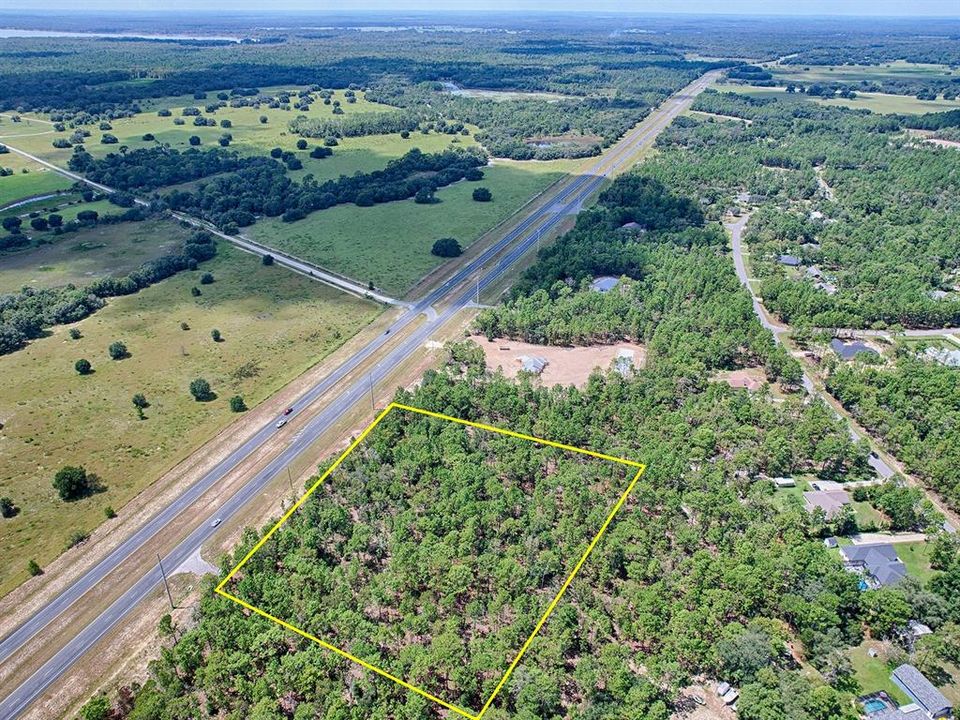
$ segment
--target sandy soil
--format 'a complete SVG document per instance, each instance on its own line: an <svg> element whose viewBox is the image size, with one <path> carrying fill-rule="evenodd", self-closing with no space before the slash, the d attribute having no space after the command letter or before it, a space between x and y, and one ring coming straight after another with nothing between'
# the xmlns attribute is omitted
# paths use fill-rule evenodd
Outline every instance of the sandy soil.
<svg viewBox="0 0 960 720"><path fill-rule="evenodd" d="M736 713L721 700L715 693L716 683L704 683L685 687L679 694L674 711L671 716L671 720L732 720L736 719ZM694 701L694 697L701 699L706 704L702 705Z"/></svg>
<svg viewBox="0 0 960 720"><path fill-rule="evenodd" d="M585 347L561 347L540 345L510 340L496 339L491 342L482 336L474 335L469 338L477 343L484 351L488 368L495 371L500 366L506 377L515 378L521 369L520 356L533 356L546 359L549 363L539 377L541 383L548 386L557 384L583 386L595 368L608 369L621 350L634 352L632 360L635 367L642 367L645 361L645 349L641 345L625 342L609 345L597 345Z"/></svg>
<svg viewBox="0 0 960 720"><path fill-rule="evenodd" d="M938 138L927 138L925 141L929 143L937 145L943 147L956 148L960 148L960 142L954 141Z"/></svg>

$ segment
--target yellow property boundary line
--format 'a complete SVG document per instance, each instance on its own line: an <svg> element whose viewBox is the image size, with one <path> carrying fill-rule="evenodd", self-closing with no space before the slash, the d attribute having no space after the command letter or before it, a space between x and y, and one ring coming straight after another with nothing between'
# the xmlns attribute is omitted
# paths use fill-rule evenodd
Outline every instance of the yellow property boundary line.
<svg viewBox="0 0 960 720"><path fill-rule="evenodd" d="M480 423L473 422L395 402L391 402L350 445L306 492L254 546L215 588L216 593L269 620L351 661L420 695L469 720L480 720L494 701L571 584L629 496L645 469L645 465L631 460L616 457ZM224 590L225 586L253 556L367 436L394 409L403 410L580 454L637 468L637 472L610 512L601 526L526 640L480 711L475 714L454 705L375 666L252 605Z"/></svg>

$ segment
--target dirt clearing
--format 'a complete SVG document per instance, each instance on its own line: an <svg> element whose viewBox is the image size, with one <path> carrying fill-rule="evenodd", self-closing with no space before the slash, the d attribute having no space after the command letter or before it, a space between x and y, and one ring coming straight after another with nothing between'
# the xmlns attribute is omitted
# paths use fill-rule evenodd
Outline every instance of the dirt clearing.
<svg viewBox="0 0 960 720"><path fill-rule="evenodd" d="M548 387L557 384L583 387L595 367L606 371L620 357L630 362L635 369L643 367L645 360L645 350L642 345L626 342L609 345L597 345L582 347L560 347L534 344L511 340L497 339L489 341L483 336L475 335L470 338L483 349L488 368L494 370L501 367L506 378L515 378L523 368L524 359L545 360L546 364L539 374L539 381Z"/></svg>

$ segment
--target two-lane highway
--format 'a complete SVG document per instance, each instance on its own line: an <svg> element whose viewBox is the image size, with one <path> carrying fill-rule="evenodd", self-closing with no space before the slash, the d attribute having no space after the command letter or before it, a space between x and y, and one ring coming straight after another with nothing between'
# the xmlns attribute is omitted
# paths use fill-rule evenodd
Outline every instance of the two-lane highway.
<svg viewBox="0 0 960 720"><path fill-rule="evenodd" d="M266 485L359 402L365 402L370 382L382 381L420 351L426 341L474 301L477 292L497 282L514 264L532 250L542 234L556 228L569 215L575 213L606 180L632 160L644 148L712 82L715 72L705 75L668 100L576 178L558 188L556 194L434 290L400 314L388 331L371 341L296 401L293 413L300 413L333 388L342 388L337 398L312 417L289 444L218 509L215 516L227 520L257 497ZM0 642L0 663L28 650L32 639L92 589L104 587L109 575L128 558L145 547L194 502L265 444L276 431L272 422L261 429L170 504L161 510L109 555L69 586L63 593ZM19 687L11 688L0 704L0 719L16 718L160 583L159 571L151 568L119 596L105 611L75 633L59 650ZM166 556L173 568L196 552L216 530L209 521L202 522ZM348 381L350 375L374 358L379 358L369 377ZM421 314L428 316L425 322L415 323Z"/></svg>

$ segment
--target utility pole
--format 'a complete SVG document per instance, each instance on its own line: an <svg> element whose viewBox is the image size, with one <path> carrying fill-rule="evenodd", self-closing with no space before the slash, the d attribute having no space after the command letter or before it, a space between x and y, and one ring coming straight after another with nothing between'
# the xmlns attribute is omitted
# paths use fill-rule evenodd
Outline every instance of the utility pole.
<svg viewBox="0 0 960 720"><path fill-rule="evenodd" d="M157 553L158 566L159 566L168 598L170 604L171 610L174 610L175 608L171 593L165 573L163 568L161 559L159 553Z"/></svg>
<svg viewBox="0 0 960 720"><path fill-rule="evenodd" d="M373 371L371 371L368 376L369 380L370 395L371 403L371 407L372 411L375 411L374 383L373 376Z"/></svg>
<svg viewBox="0 0 960 720"><path fill-rule="evenodd" d="M291 494L293 494L294 490L293 489L292 478L290 469L289 465L286 467L288 476L288 481L290 485Z"/></svg>

